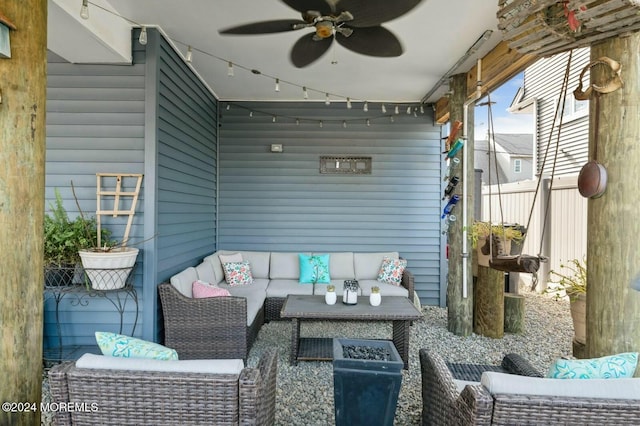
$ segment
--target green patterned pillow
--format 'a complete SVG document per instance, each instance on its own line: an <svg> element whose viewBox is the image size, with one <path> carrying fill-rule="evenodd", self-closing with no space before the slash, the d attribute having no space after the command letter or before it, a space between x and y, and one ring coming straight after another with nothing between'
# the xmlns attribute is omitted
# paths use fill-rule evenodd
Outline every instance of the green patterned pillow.
<svg viewBox="0 0 640 426"><path fill-rule="evenodd" d="M176 351L156 343L150 342L120 334L109 332L95 332L96 341L102 352L106 356L132 358L143 358L163 360L178 360L178 355Z"/></svg>
<svg viewBox="0 0 640 426"><path fill-rule="evenodd" d="M223 267L225 275L225 279L228 285L233 286L248 285L253 283L253 279L250 265L249 261L242 261L240 262L229 262L223 263Z"/></svg>
<svg viewBox="0 0 640 426"><path fill-rule="evenodd" d="M299 283L321 283L326 284L330 283L329 264L329 254L311 255L299 254L300 274Z"/></svg>
<svg viewBox="0 0 640 426"><path fill-rule="evenodd" d="M395 285L400 286L402 278L403 273L407 265L407 261L404 259L394 259L384 256L378 275L377 280L381 282Z"/></svg>
<svg viewBox="0 0 640 426"><path fill-rule="evenodd" d="M556 360L551 366L546 378L570 379L586 379L595 378L599 379L620 378L633 378L638 361L638 352L630 352L598 358L573 360L563 359Z"/></svg>

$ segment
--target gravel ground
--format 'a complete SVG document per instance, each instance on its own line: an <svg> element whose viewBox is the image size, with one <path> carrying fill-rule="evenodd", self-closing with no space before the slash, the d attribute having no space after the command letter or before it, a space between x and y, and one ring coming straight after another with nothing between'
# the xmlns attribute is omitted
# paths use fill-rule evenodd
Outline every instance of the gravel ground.
<svg viewBox="0 0 640 426"><path fill-rule="evenodd" d="M506 353L515 352L525 357L539 370L544 373L548 365L558 357L571 354L573 332L568 301L554 301L548 297L525 291L521 291L526 298L525 332L519 335L506 333L503 339L493 339L473 334L467 337L456 336L447 331L447 311L443 308L427 306L422 308L424 319L413 324L411 330L409 370L403 370L402 386L399 397L395 421L396 425L419 425L421 413L421 382L418 352L419 348L429 348L443 355L447 361L487 364L499 364ZM255 365L261 353L268 347L275 347L279 350L276 419L276 425L334 425L334 417L332 363L328 362L301 362L296 366L289 366L290 323L285 320L264 324L250 353L248 365ZM309 337L328 337L391 338L391 324L382 323L310 322L302 324L301 335ZM43 385L43 401L48 399L46 380ZM43 419L42 425L49 425L48 419Z"/></svg>

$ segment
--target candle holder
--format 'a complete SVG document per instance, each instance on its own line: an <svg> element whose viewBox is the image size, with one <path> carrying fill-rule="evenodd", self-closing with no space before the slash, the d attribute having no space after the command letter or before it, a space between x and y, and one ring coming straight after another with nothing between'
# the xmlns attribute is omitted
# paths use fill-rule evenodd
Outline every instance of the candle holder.
<svg viewBox="0 0 640 426"><path fill-rule="evenodd" d="M343 299L342 302L348 305L356 305L357 303L358 292L359 288L359 284L357 280L345 280L344 283Z"/></svg>

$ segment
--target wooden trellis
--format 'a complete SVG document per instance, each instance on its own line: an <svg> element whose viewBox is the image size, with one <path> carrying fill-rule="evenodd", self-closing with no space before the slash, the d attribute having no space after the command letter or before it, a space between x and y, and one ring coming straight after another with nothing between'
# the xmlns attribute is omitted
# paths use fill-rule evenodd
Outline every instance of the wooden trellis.
<svg viewBox="0 0 640 426"><path fill-rule="evenodd" d="M126 227L121 243L123 247L127 244L132 223L136 207L143 176L142 174L97 173L97 206L96 213L97 229L98 233L97 238L97 244L101 247L101 216L108 215L115 217L122 215L128 215L128 219ZM123 191L123 178L137 178L137 180L134 191ZM115 178L115 188L111 189L104 189L103 184L103 178ZM113 201L113 209L109 210L103 210L102 205L103 197ZM121 209L120 206L123 199L130 197L130 204L128 209Z"/></svg>
<svg viewBox="0 0 640 426"><path fill-rule="evenodd" d="M580 47L584 47L611 37L640 30L640 0L570 0L566 1L550 0L499 0L497 16L499 20L498 26L509 46L519 52L547 56Z"/></svg>

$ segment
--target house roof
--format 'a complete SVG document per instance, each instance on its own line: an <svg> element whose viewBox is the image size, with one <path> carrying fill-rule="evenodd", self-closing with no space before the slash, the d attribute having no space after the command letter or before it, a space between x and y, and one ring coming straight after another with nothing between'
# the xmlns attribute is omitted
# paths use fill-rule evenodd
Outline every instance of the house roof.
<svg viewBox="0 0 640 426"><path fill-rule="evenodd" d="M496 142L496 150L508 154L510 158L533 158L533 134L495 134L494 138ZM491 157L491 172L489 175L489 145L488 140L475 140L474 145L474 167L483 171L483 183L496 183L495 159ZM498 161L498 176L499 182L504 183L508 182L508 176L503 167L510 167L510 164L503 164ZM493 153L493 145L490 152Z"/></svg>
<svg viewBox="0 0 640 426"><path fill-rule="evenodd" d="M533 158L533 134L495 134L494 138L497 144L503 148L508 153L512 156L529 158Z"/></svg>

